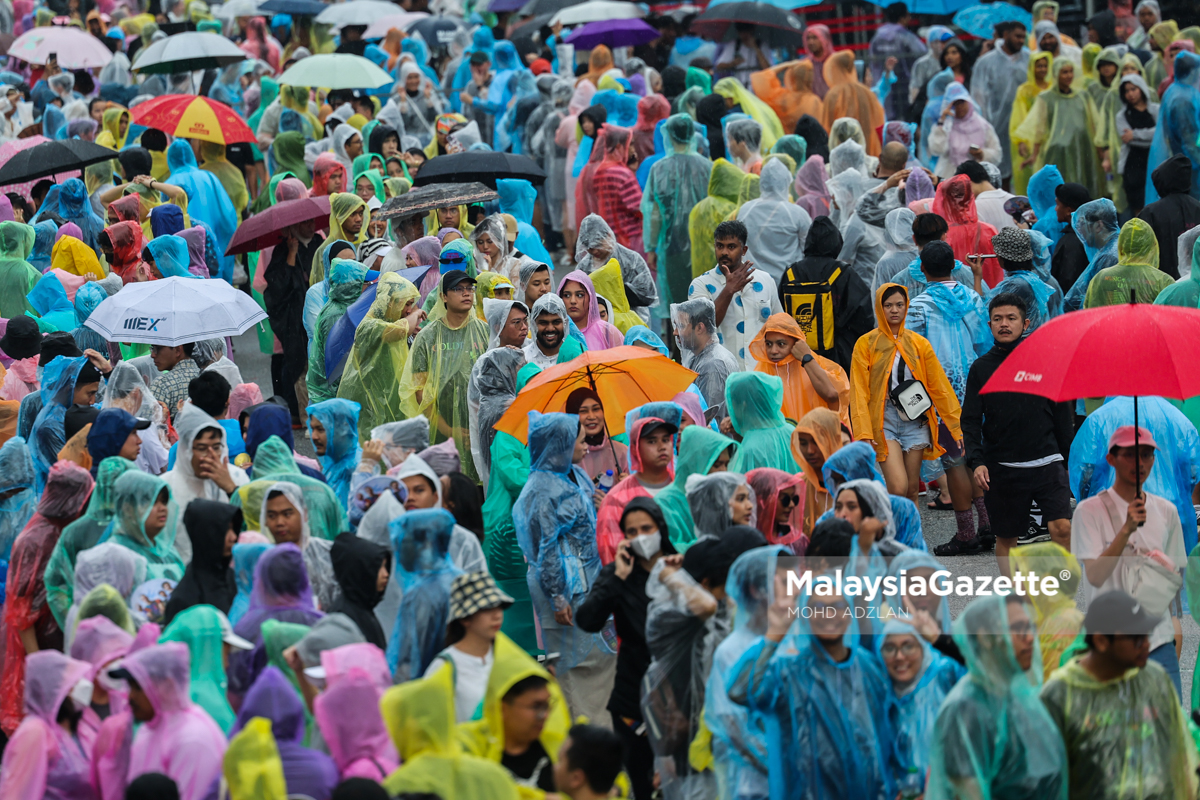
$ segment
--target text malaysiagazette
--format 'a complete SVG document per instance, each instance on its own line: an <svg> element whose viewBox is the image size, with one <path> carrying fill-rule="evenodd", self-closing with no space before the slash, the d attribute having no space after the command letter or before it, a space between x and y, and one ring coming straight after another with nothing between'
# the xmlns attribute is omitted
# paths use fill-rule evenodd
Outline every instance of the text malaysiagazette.
<svg viewBox="0 0 1200 800"><path fill-rule="evenodd" d="M1004 576L960 576L956 578L947 570L937 570L927 578L922 575L908 576L907 570L901 570L898 576L880 576L876 577L844 576L840 570L814 575L810 572L798 573L790 569L787 574L787 596L797 595L822 597L839 596L863 597L871 602L881 595L886 597L926 595L975 597L1016 594L1020 596L1050 596L1058 593L1059 579L1054 576L1038 576L1032 573L1015 572L1011 578Z"/></svg>

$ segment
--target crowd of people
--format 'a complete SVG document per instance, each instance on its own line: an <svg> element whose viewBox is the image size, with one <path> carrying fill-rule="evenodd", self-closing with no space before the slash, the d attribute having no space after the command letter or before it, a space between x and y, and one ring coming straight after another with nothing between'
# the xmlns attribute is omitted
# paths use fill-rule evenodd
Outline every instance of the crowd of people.
<svg viewBox="0 0 1200 800"><path fill-rule="evenodd" d="M772 49L740 22L723 43L694 37L680 13L650 17L659 38L635 48L576 50L563 27L452 0L432 0L435 40L397 26L371 39L365 26L209 6L202 0L0 0L0 31L74 25L113 53L102 70L9 60L0 75L0 138L86 139L114 152L77 176L18 185L0 197L0 742L0 800L376 800L872 798L1197 798L1200 683L1182 681L1183 618L1195 607L1200 405L1155 397L1052 400L982 389L1025 338L1059 316L1123 303L1200 307L1200 30L1162 19L1157 0L1113 0L1071 38L1057 28L1057 2L1035 2L1032 23L1002 19L984 41L889 5L866 51L837 46L826 24L808 24L798 50ZM229 283L255 298L268 319L238 340L212 335L175 345L109 340L88 319L131 284L171 279ZM484 177L495 197L412 213L405 200L422 168L463 153L528 155L545 175ZM138 105L167 94L199 94L233 108L257 140L225 145L139 124ZM230 38L247 58L217 70L145 75L131 70L140 50L184 29ZM677 394L616 403L619 368L553 396L543 389L585 362L667 373L670 359L691 370ZM278 81L291 65L331 52L369 59L393 79L384 87L328 90ZM948 564L963 574L1055 577L1059 591L976 596L956 618L934 585ZM238 226L276 206L316 197L330 214L276 229L277 244L232 256ZM855 595L845 579L897 581L898 593ZM928 521L954 516L954 537L929 543ZM549 399L526 417L513 407L526 389ZM270 386L243 379L257 359L270 362Z"/></svg>

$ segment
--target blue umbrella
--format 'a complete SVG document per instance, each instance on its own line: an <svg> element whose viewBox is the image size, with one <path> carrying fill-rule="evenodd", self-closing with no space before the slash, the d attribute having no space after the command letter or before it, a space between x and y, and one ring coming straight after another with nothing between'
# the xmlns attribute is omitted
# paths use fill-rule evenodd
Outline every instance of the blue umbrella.
<svg viewBox="0 0 1200 800"><path fill-rule="evenodd" d="M798 8L820 4L821 0L754 0L760 4L774 7L789 11ZM708 4L708 8L721 4L733 2L743 2L746 0L713 0Z"/></svg>
<svg viewBox="0 0 1200 800"><path fill-rule="evenodd" d="M316 16L329 6L318 0L267 0L259 6L259 11L266 11L297 16Z"/></svg>
<svg viewBox="0 0 1200 800"><path fill-rule="evenodd" d="M972 0L909 0L908 4L910 13L917 14L940 15L950 15L970 5Z"/></svg>
<svg viewBox="0 0 1200 800"><path fill-rule="evenodd" d="M353 344L356 329L369 310L376 296L376 285L372 280L367 285L361 297L349 306L346 313L334 324L327 339L325 353L327 374L331 381L340 380L344 369L346 359ZM437 266L420 266L397 271L398 275L418 285L428 272ZM368 278L372 276L378 277L378 273L370 272Z"/></svg>
<svg viewBox="0 0 1200 800"><path fill-rule="evenodd" d="M957 12L953 18L953 24L975 37L990 38L994 35L994 26L1002 22L1019 21L1032 31L1032 16L1030 12L1020 7L1004 2L971 5ZM952 4L954 0L943 0Z"/></svg>

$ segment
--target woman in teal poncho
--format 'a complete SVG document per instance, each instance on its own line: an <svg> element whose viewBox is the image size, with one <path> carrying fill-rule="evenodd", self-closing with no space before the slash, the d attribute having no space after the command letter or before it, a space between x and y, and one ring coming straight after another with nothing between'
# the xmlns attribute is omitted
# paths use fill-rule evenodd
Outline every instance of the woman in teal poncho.
<svg viewBox="0 0 1200 800"><path fill-rule="evenodd" d="M306 379L310 397L310 403L314 404L336 398L340 380L327 380L326 357L325 350L329 335L335 323L343 316L350 305L361 297L367 270L363 264L349 259L334 259L329 281L329 299L319 313L314 328L314 336L309 353L309 366Z"/></svg>
<svg viewBox="0 0 1200 800"><path fill-rule="evenodd" d="M681 432L678 454L675 463L675 477L673 482L658 493L655 499L664 515L672 545L682 554L694 540L694 522L687 500L686 487L687 479L693 475L707 475L714 471L726 469L739 445L732 439L702 425L690 425Z"/></svg>
<svg viewBox="0 0 1200 800"><path fill-rule="evenodd" d="M213 606L205 604L190 607L177 615L159 639L159 643L179 642L188 646L190 657L190 698L208 713L227 736L237 719L226 696L228 686L225 668L223 634L220 611Z"/></svg>

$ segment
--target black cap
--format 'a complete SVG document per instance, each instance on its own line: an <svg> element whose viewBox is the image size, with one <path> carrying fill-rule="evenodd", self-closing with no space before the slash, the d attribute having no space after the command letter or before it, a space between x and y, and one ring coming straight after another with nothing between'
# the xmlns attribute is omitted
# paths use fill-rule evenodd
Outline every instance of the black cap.
<svg viewBox="0 0 1200 800"><path fill-rule="evenodd" d="M473 286L478 282L475 279L470 277L465 271L459 270L452 270L447 272L442 276L441 283L441 290L443 293L447 292L463 283L468 282Z"/></svg>
<svg viewBox="0 0 1200 800"><path fill-rule="evenodd" d="M17 316L9 319L4 337L0 337L0 348L10 359L19 360L29 358L40 353L42 342L42 335L35 320L27 316Z"/></svg>
<svg viewBox="0 0 1200 800"><path fill-rule="evenodd" d="M1136 599L1122 591L1114 590L1095 597L1089 605L1083 623L1084 628L1088 634L1104 634L1145 635L1150 633L1162 620L1149 614Z"/></svg>
<svg viewBox="0 0 1200 800"><path fill-rule="evenodd" d="M647 436L656 431L662 429L673 435L678 432L678 427L666 421L658 420L657 421L649 422L641 429L640 436Z"/></svg>
<svg viewBox="0 0 1200 800"><path fill-rule="evenodd" d="M84 355L69 332L54 332L46 335L42 341L38 366L44 366L50 363L55 357L62 356L73 358Z"/></svg>
<svg viewBox="0 0 1200 800"><path fill-rule="evenodd" d="M119 667L108 671L108 676L115 680L132 680L136 681L135 677L127 668Z"/></svg>
<svg viewBox="0 0 1200 800"><path fill-rule="evenodd" d="M64 428L65 440L68 441L87 425L93 423L101 410L93 406L73 405L67 409L64 420Z"/></svg>
<svg viewBox="0 0 1200 800"><path fill-rule="evenodd" d="M1055 196L1064 206L1076 210L1081 206L1093 200L1087 188L1080 184L1076 183L1065 183L1056 187L1055 192Z"/></svg>

